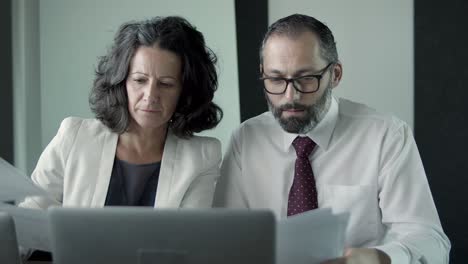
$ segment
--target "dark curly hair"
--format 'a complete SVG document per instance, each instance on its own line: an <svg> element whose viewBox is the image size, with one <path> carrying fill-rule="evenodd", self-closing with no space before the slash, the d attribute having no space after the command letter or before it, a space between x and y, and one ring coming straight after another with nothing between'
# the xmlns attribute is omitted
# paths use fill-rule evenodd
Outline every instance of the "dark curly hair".
<svg viewBox="0 0 468 264"><path fill-rule="evenodd" d="M128 109L128 99L126 91L126 79L128 75L131 60L139 46L153 46L157 44L159 48L170 51L178 55L182 63L182 91L177 106L169 124L170 128L176 136L187 138L198 132L215 127L221 121L223 114L221 108L211 101L218 86L216 67L217 57L206 45L203 35L185 19L177 16L157 17L148 20L127 22L121 26L115 36L113 45L105 56L100 57L96 71L94 82L89 98L90 108L99 120L113 131L120 134L127 130L131 118Z"/></svg>

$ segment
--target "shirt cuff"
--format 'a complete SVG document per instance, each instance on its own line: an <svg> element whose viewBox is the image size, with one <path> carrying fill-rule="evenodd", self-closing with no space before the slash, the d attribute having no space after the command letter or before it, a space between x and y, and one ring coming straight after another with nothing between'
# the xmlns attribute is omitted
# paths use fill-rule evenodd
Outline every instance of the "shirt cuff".
<svg viewBox="0 0 468 264"><path fill-rule="evenodd" d="M378 249L384 252L390 257L391 261L391 263L406 264L411 264L411 258L408 251L405 247L398 243L392 242L394 243L383 244L385 245L377 246L376 246L372 248Z"/></svg>

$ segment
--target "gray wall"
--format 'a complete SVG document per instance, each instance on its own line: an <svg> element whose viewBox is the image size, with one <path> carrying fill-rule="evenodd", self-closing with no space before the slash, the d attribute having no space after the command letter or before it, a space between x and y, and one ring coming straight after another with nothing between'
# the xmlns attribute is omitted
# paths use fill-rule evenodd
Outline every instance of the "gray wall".
<svg viewBox="0 0 468 264"><path fill-rule="evenodd" d="M40 60L39 45L39 20L38 11L39 1L21 0L14 0L12 3L12 21L13 65L14 123L13 121L14 135L14 152L15 156L14 161L16 167L29 174L35 166L37 160L42 150L41 142L42 128L40 107L41 105L40 97L41 93L40 84L40 71L39 64Z"/></svg>

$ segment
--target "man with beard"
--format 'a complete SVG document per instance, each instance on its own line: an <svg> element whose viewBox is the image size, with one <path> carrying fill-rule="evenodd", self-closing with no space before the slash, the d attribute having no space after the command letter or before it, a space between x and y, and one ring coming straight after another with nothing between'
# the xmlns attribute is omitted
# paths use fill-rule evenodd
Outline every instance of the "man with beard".
<svg viewBox="0 0 468 264"><path fill-rule="evenodd" d="M342 258L331 260L326 263L448 263L450 244L442 229L418 151L410 128L406 123L392 116L381 114L361 104L333 97L332 91L340 82L344 68L339 60L333 35L328 27L312 17L297 14L279 20L270 26L264 38L260 52L260 73L270 111L246 121L234 132L222 165L221 177L217 185L214 205L219 207L240 208L269 208L280 218L297 214L317 208L332 208L333 212L348 212L350 217L345 240L346 249Z"/></svg>

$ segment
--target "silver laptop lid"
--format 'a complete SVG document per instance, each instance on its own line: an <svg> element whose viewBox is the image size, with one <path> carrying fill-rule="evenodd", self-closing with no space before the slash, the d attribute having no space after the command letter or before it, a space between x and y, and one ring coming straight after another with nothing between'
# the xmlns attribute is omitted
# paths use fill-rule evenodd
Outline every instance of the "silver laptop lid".
<svg viewBox="0 0 468 264"><path fill-rule="evenodd" d="M15 227L12 217L8 214L4 212L0 212L0 263L19 264L20 262L18 247L16 236Z"/></svg>
<svg viewBox="0 0 468 264"><path fill-rule="evenodd" d="M98 209L85 209L53 208L49 209L51 239L54 264L79 264L84 263L95 264L106 263L121 264L178 263L202 264L213 263L236 264L242 263L271 264L275 262L275 219L272 213L268 211L250 211L244 210L210 209L201 210L197 209L163 209L126 207L109 207Z"/></svg>

